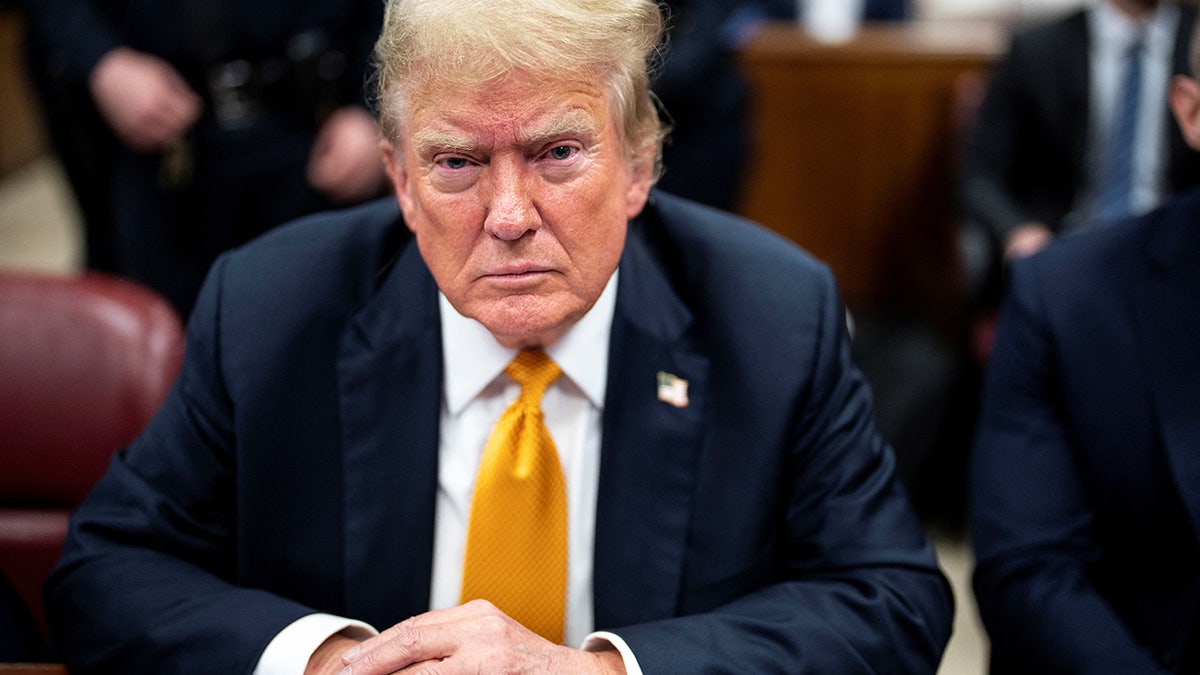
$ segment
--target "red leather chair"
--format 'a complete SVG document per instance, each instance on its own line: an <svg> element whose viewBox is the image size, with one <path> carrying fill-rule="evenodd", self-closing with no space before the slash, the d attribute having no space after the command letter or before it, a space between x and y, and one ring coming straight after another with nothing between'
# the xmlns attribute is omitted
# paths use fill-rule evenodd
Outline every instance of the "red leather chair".
<svg viewBox="0 0 1200 675"><path fill-rule="evenodd" d="M7 577L43 634L46 628L40 590L48 573L60 554L69 514L103 473L113 452L132 440L160 405L179 370L183 351L183 329L174 309L154 292L130 281L97 273L68 276L0 271L0 572Z"/></svg>

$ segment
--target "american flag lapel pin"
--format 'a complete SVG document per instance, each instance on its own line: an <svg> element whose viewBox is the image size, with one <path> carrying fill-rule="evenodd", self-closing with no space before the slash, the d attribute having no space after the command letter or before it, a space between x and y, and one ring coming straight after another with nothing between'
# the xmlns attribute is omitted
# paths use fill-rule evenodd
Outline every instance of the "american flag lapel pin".
<svg viewBox="0 0 1200 675"><path fill-rule="evenodd" d="M660 370L657 374L657 396L660 401L667 403L678 408L685 408L689 405L688 390L688 381L673 374Z"/></svg>

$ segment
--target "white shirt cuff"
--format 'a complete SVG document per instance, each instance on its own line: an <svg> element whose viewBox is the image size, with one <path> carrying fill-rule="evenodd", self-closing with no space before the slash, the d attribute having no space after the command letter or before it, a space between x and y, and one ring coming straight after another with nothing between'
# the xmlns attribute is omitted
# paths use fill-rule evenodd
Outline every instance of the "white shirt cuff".
<svg viewBox="0 0 1200 675"><path fill-rule="evenodd" d="M627 675L644 675L636 658L627 644L621 637L613 633L605 631L598 631L590 634L585 638L582 649L586 651L599 651L605 649L605 643L617 649L622 658Z"/></svg>
<svg viewBox="0 0 1200 675"><path fill-rule="evenodd" d="M336 633L349 628L360 631L363 638L379 634L376 629L363 622L327 614L318 613L304 616L290 624L274 637L264 650L252 675L302 675L311 657L324 641Z"/></svg>

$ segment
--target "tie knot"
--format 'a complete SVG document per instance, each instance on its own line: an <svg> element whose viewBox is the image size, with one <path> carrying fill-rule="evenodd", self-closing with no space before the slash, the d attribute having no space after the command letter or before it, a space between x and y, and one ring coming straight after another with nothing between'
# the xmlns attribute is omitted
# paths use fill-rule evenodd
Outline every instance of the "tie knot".
<svg viewBox="0 0 1200 675"><path fill-rule="evenodd" d="M506 373L521 386L521 398L531 405L539 405L543 394L548 387L561 373L560 367L540 349L521 350L506 368Z"/></svg>

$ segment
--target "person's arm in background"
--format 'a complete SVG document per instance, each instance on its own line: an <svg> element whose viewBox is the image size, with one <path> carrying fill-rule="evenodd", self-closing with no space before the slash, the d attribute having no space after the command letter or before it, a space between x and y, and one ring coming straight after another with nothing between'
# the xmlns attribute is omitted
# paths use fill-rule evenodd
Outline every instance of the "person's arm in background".
<svg viewBox="0 0 1200 675"><path fill-rule="evenodd" d="M81 84L86 83L92 71L103 55L127 43L127 39L118 26L114 25L92 0L22 0L21 8L25 14L26 26L31 38L48 47L47 58L53 62L53 69L71 80Z"/></svg>
<svg viewBox="0 0 1200 675"><path fill-rule="evenodd" d="M179 141L200 115L203 102L169 63L153 55L130 48L120 26L115 25L106 13L89 0L30 0L25 6L29 28L33 38L46 47L55 69L69 82L80 82L89 90L102 117L124 144L137 151L159 151Z"/></svg>
<svg viewBox="0 0 1200 675"><path fill-rule="evenodd" d="M961 165L960 188L960 202L966 217L983 226L998 243L1006 260L1031 255L1049 243L1053 236L1048 226L1027 213L1014 196L1010 187L1016 164L1016 152L1022 141L1022 102L1026 94L1022 89L1020 43L1014 40L1012 49L991 74L982 102L968 126Z"/></svg>
<svg viewBox="0 0 1200 675"><path fill-rule="evenodd" d="M382 24L383 3L371 0L357 2L353 33L348 36L346 74L337 93L341 103L324 121L311 150L307 176L311 185L337 202L352 203L376 196L385 185L385 175L379 152L379 135L377 122L370 108L368 85L371 55Z"/></svg>

